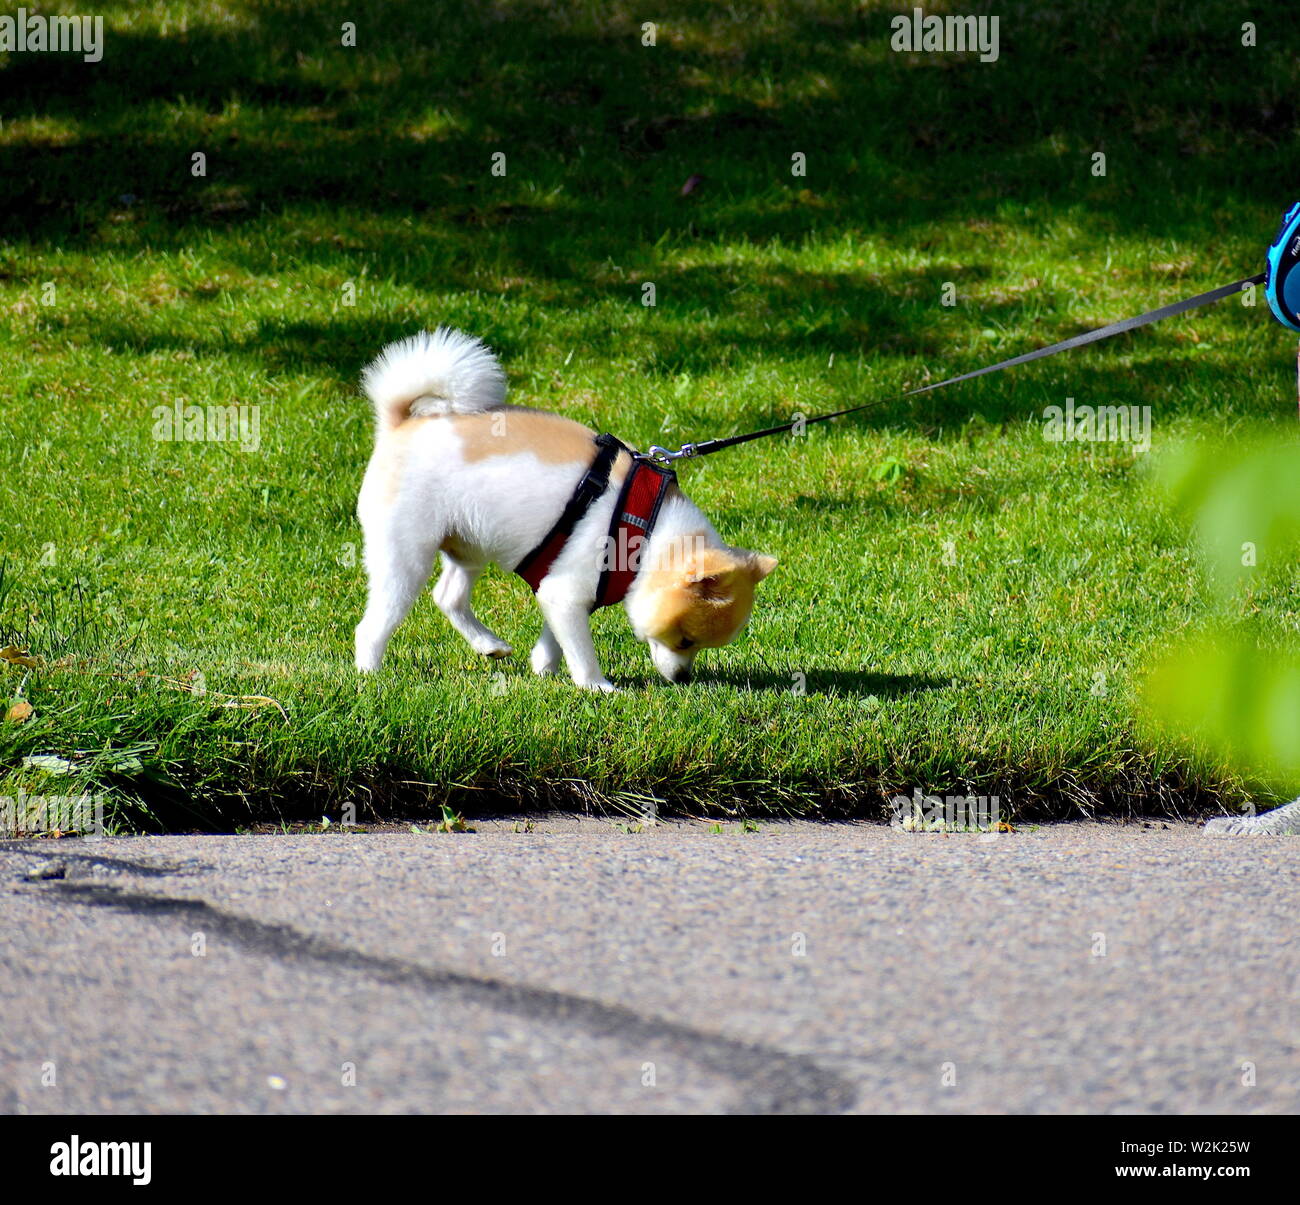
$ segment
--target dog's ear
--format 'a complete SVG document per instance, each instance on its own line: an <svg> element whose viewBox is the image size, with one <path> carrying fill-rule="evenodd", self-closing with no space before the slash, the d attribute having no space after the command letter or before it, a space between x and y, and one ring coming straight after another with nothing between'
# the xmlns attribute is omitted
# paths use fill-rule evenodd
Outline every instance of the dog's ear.
<svg viewBox="0 0 1300 1205"><path fill-rule="evenodd" d="M735 569L728 569L715 572L687 571L686 582L691 591L702 598L715 599L726 597L734 581Z"/></svg>
<svg viewBox="0 0 1300 1205"><path fill-rule="evenodd" d="M755 582L761 581L777 567L778 562L777 558L764 554L751 553L748 562L748 567L752 577Z"/></svg>
<svg viewBox="0 0 1300 1205"><path fill-rule="evenodd" d="M728 596L735 586L737 574L744 571L746 563L743 554L738 555L728 549L705 549L697 555L692 555L684 566L684 580L689 589L698 596L709 599L716 599Z"/></svg>

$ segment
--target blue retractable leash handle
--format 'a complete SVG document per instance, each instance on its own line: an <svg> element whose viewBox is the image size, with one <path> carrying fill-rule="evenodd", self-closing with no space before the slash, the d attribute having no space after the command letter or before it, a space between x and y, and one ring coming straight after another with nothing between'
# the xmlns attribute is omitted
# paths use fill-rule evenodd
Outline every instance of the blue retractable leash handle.
<svg viewBox="0 0 1300 1205"><path fill-rule="evenodd" d="M1300 332L1300 202L1296 202L1284 215L1277 234L1267 252L1266 265L1265 294L1270 309L1278 321L1291 330Z"/></svg>

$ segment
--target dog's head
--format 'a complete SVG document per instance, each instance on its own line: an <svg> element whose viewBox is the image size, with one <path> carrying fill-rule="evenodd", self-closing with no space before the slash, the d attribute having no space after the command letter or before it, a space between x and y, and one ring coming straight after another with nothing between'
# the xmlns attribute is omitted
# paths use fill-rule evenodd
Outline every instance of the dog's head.
<svg viewBox="0 0 1300 1205"><path fill-rule="evenodd" d="M676 557L666 557L648 568L628 601L628 613L637 637L648 642L654 664L667 682L688 682L695 657L702 648L721 647L734 639L748 621L753 605L754 587L777 566L773 557L733 548L711 546L691 549Z"/></svg>

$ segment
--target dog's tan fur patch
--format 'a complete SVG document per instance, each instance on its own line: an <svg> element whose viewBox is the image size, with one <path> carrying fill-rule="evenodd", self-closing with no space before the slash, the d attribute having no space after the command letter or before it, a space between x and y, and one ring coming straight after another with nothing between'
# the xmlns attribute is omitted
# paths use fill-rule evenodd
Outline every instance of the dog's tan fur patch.
<svg viewBox="0 0 1300 1205"><path fill-rule="evenodd" d="M720 647L730 642L746 623L752 610L755 585L776 566L773 558L726 548L706 548L690 556L682 566L652 571L646 586L654 605L645 633L674 651L686 651L693 647Z"/></svg>
<svg viewBox="0 0 1300 1205"><path fill-rule="evenodd" d="M497 456L530 453L546 464L573 463L576 467L589 463L594 454L592 444L596 432L574 420L542 411L510 406L474 414L442 415L413 415L390 432L376 453L381 456L385 501L391 503L398 490L413 436L429 423L450 423L459 440L461 458L469 465ZM621 452L611 470L610 480L620 485L631 467L631 456Z"/></svg>
<svg viewBox="0 0 1300 1205"><path fill-rule="evenodd" d="M377 444L372 463L380 472L383 485L383 497L386 505L392 505L397 495L405 463L407 447L405 443L390 436Z"/></svg>
<svg viewBox="0 0 1300 1205"><path fill-rule="evenodd" d="M591 459L594 431L580 423L562 416L520 408L508 407L478 414L450 416L449 420L461 443L461 456L466 463L475 463L492 457L529 452L545 463L582 463Z"/></svg>
<svg viewBox="0 0 1300 1205"><path fill-rule="evenodd" d="M446 553L456 561L467 562L471 560L471 554L455 533L447 533L439 547L441 551Z"/></svg>

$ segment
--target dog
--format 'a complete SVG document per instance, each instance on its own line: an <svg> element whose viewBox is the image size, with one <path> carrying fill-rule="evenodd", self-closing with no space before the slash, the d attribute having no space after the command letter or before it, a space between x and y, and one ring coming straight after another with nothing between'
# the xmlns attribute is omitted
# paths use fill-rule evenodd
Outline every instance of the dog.
<svg viewBox="0 0 1300 1205"><path fill-rule="evenodd" d="M506 657L513 649L474 615L470 600L476 581L489 562L521 574L532 585L545 623L529 659L535 674L555 674L562 657L576 686L601 693L616 690L600 669L588 621L593 608L621 598L636 638L648 644L655 669L670 683L688 682L698 651L730 643L750 619L756 585L776 567L776 558L728 546L677 485L674 475L616 441L562 415L506 404L506 378L493 352L476 337L441 327L391 344L364 370L362 383L376 413L376 443L360 490L357 512L363 529L369 600L355 634L355 666L364 673L379 668L387 643L427 582L436 553L444 565L433 593L436 603L471 648L489 658Z"/></svg>

